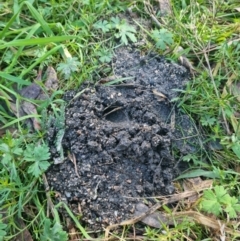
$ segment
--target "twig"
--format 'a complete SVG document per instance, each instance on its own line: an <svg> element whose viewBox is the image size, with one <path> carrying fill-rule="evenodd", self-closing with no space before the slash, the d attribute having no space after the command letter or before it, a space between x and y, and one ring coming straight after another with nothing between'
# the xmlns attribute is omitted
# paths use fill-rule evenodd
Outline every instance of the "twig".
<svg viewBox="0 0 240 241"><path fill-rule="evenodd" d="M47 217L49 217L49 208L51 211L51 213L53 217L55 216L54 209L54 205L51 198L49 190L50 189L48 183L47 179L45 174L43 172L42 177L43 183L45 188L47 199Z"/></svg>
<svg viewBox="0 0 240 241"><path fill-rule="evenodd" d="M166 95L165 95L160 92L159 92L155 89L152 90L152 91L154 95L155 95L161 98L162 99L168 99Z"/></svg>
<svg viewBox="0 0 240 241"><path fill-rule="evenodd" d="M104 117L105 117L110 114L118 110L123 109L123 107L116 107L115 109L111 110L111 111L106 113L105 115L104 113ZM106 109L109 108L108 106Z"/></svg>
<svg viewBox="0 0 240 241"><path fill-rule="evenodd" d="M154 15L154 12L152 6L149 1L144 1L144 6L145 10L156 24L157 26L161 28L162 26L161 24Z"/></svg>
<svg viewBox="0 0 240 241"><path fill-rule="evenodd" d="M68 155L68 156L71 161L74 165L76 175L80 178L80 175L78 173L77 167L75 154L73 152L72 156L69 152Z"/></svg>

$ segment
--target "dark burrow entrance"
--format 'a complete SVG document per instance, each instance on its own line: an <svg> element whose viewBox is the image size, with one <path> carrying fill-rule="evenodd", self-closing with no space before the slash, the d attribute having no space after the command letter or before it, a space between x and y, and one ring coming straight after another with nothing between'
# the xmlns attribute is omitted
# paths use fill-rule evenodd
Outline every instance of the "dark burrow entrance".
<svg viewBox="0 0 240 241"><path fill-rule="evenodd" d="M51 166L47 173L47 177L50 187L59 193L62 200L66 200L74 212L81 212L83 220L93 229L101 228L131 218L134 214L136 203L143 203L145 198L174 193L173 179L179 172L178 159L173 155L175 151L183 155L195 151L196 138L190 137L196 134L195 130L189 118L176 109L175 104L170 101L178 95L175 89L183 89L189 78L189 72L183 67L165 60L164 58L151 53L144 57L136 48L121 48L116 51L112 66L115 79L128 77L128 80L109 86L98 84L94 85L87 83L83 84L80 90L67 92L64 97L67 103L65 111L65 132L62 142L66 159L63 163ZM53 125L49 130L49 142L53 156L57 156L55 141L56 130ZM154 199L148 199L148 205L154 204Z"/></svg>

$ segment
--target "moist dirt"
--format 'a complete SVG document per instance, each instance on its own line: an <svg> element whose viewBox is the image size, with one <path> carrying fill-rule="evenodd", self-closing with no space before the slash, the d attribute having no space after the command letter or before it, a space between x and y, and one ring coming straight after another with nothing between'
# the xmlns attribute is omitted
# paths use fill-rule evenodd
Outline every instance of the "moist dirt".
<svg viewBox="0 0 240 241"><path fill-rule="evenodd" d="M116 50L114 59L111 66L114 75L111 79L115 79L115 85L110 85L106 80L100 80L97 84L84 83L79 90L67 92L64 97L67 104L65 110L65 133L62 139L65 159L63 163L51 166L46 175L50 188L58 193L58 198L68 203L74 213L82 214L82 220L92 229L99 229L134 217L136 204L147 203L149 207L155 203L153 196L174 193L173 178L180 174L179 157L195 151L198 140L192 137L197 134L194 127L187 115L181 114L172 100L178 96L176 89L183 89L190 77L189 72L184 67L168 61L164 58L153 53L143 54L137 49L133 47L124 47ZM48 139L53 158L58 156L56 148L56 128L53 123L48 132Z"/></svg>

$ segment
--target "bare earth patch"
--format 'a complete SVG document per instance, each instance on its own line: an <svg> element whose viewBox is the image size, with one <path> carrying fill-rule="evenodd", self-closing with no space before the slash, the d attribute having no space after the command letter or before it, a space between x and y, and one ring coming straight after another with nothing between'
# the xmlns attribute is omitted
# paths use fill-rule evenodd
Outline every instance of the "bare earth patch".
<svg viewBox="0 0 240 241"><path fill-rule="evenodd" d="M134 48L125 47L116 50L115 57L112 66L114 74L117 78L132 77L125 81L111 86L106 86L100 83L95 85L86 83L77 91L71 91L65 94L65 98L68 104L65 110L65 133L62 142L67 158L62 164L52 165L46 175L51 188L60 193L61 199L66 200L74 212L79 212L83 215L82 219L93 229L98 229L133 217L135 210L136 204L144 203L144 198L174 193L173 179L179 172L178 160L173 156L173 150L183 155L195 151L196 139L186 137L196 134L188 117L179 113L171 101L178 93L173 89L182 89L189 78L189 73L184 67L169 62L162 57L150 53L146 56L141 56L140 51ZM54 143L56 131L53 125L49 130L49 141L53 157L58 155ZM155 204L154 198L147 198L149 207ZM73 97L82 91L78 98Z"/></svg>

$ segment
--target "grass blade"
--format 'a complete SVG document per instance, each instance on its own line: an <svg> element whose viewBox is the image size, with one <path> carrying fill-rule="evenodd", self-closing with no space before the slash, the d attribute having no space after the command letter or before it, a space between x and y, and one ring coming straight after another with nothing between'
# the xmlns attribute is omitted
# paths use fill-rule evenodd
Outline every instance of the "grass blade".
<svg viewBox="0 0 240 241"><path fill-rule="evenodd" d="M4 49L8 47L24 46L35 45L44 45L46 44L60 42L68 40L75 38L77 37L75 36L70 36L72 35L66 36L66 35L64 36L60 36L48 37L42 38L28 39L24 39L14 40L9 42L5 42L0 45L0 49Z"/></svg>
<svg viewBox="0 0 240 241"><path fill-rule="evenodd" d="M16 19L18 17L19 13L21 10L22 5L19 9L8 22L4 28L3 31L0 32L0 39L2 39L6 36L5 35L12 24Z"/></svg>
<svg viewBox="0 0 240 241"><path fill-rule="evenodd" d="M29 10L30 11L32 15L36 20L42 27L45 32L48 36L54 35L51 29L42 17L34 7L29 2L25 1L22 3L25 4L28 6Z"/></svg>
<svg viewBox="0 0 240 241"><path fill-rule="evenodd" d="M27 86L31 84L30 82L26 81L21 78L17 77L14 76L1 71L0 72L0 77L2 77L4 79L8 80L12 82L14 82L20 85L25 85ZM0 85L1 89L2 87L2 85Z"/></svg>
<svg viewBox="0 0 240 241"><path fill-rule="evenodd" d="M190 178L202 176L210 178L219 178L219 177L216 173L212 171L208 171L201 169L195 169L197 170L193 170L188 172L181 175L174 179L177 180L185 178Z"/></svg>
<svg viewBox="0 0 240 241"><path fill-rule="evenodd" d="M10 126L20 122L21 121L26 120L24 119L35 118L41 117L41 115L31 114L32 115L28 115L20 117L10 122L9 122L0 128L1 129L3 129Z"/></svg>
<svg viewBox="0 0 240 241"><path fill-rule="evenodd" d="M6 68L6 72L11 72L11 70L15 65L18 59L23 52L24 46L22 46L18 49L17 53L15 53L12 61L10 65ZM32 38L33 34L39 29L40 25L38 22L37 24L33 25L29 33L27 34L26 39L28 39Z"/></svg>
<svg viewBox="0 0 240 241"><path fill-rule="evenodd" d="M69 215L74 221L76 225L82 233L85 238L91 240L93 239L88 235L88 233L86 231L81 225L78 221L76 217L74 216L72 212L64 202L62 202L58 203L55 207L56 208L63 206L64 206L64 207Z"/></svg>

